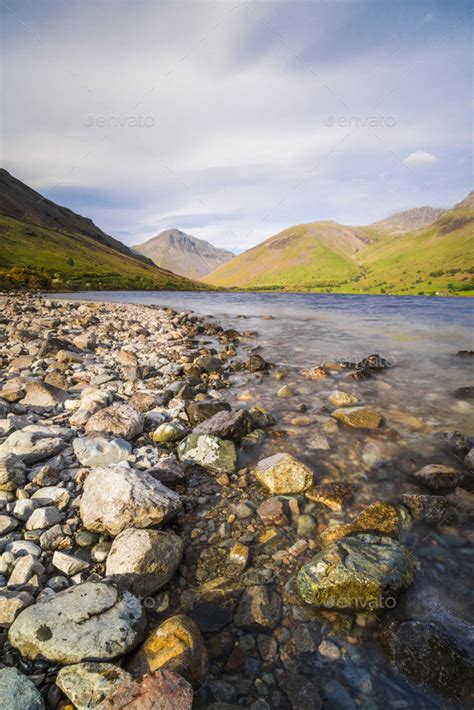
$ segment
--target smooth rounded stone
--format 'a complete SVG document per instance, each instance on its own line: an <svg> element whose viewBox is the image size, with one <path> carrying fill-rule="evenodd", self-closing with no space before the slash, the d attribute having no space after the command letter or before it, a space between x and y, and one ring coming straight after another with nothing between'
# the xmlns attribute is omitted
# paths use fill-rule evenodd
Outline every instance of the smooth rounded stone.
<svg viewBox="0 0 474 710"><path fill-rule="evenodd" d="M108 663L100 663L86 662L70 665L62 668L57 675L56 683L73 704L77 710L86 710L97 706L115 691L130 684L133 680L131 675L118 666Z"/></svg>
<svg viewBox="0 0 474 710"><path fill-rule="evenodd" d="M25 405L33 407L46 408L53 407L64 402L68 397L68 393L63 390L46 383L39 381L32 381L27 384L25 396L22 400L22 405Z"/></svg>
<svg viewBox="0 0 474 710"><path fill-rule="evenodd" d="M332 391L328 397L329 402L335 407L345 407L352 406L358 403L358 398L354 395L337 389Z"/></svg>
<svg viewBox="0 0 474 710"><path fill-rule="evenodd" d="M105 562L107 558L111 548L112 544L110 541L105 540L100 542L99 542L92 548L91 553L91 559L95 562Z"/></svg>
<svg viewBox="0 0 474 710"><path fill-rule="evenodd" d="M186 436L189 430L182 422L177 421L173 422L165 422L159 425L155 431L149 434L150 439L158 443L168 443L181 440Z"/></svg>
<svg viewBox="0 0 474 710"><path fill-rule="evenodd" d="M126 439L133 439L143 431L144 419L142 414L128 405L118 404L100 409L90 417L85 426L85 433L90 434L99 433Z"/></svg>
<svg viewBox="0 0 474 710"><path fill-rule="evenodd" d="M355 407L348 407L332 411L331 416L345 424L354 428L373 429L379 427L382 421L382 418L380 414L371 408L363 406L359 406Z"/></svg>
<svg viewBox="0 0 474 710"><path fill-rule="evenodd" d="M444 497L438 496L411 494L403 494L402 499L403 503L408 509L413 517L418 520L423 520L426 524L436 526L446 525L452 522L455 517L455 512L453 502Z"/></svg>
<svg viewBox="0 0 474 710"><path fill-rule="evenodd" d="M167 619L151 632L144 642L131 658L127 668L135 677L158 670L170 670L180 674L195 687L202 685L206 679L208 668L208 657L205 645L197 624L191 619L183 614L178 614Z"/></svg>
<svg viewBox="0 0 474 710"><path fill-rule="evenodd" d="M193 702L193 690L191 685L179 675L168 670L159 670L146 675L130 684L115 691L104 701L100 705L100 710L147 710L191 710Z"/></svg>
<svg viewBox="0 0 474 710"><path fill-rule="evenodd" d="M244 409L229 412L225 411L219 412L195 427L194 433L199 434L207 434L220 438L238 441L251 432L255 427L253 419L248 410Z"/></svg>
<svg viewBox="0 0 474 710"><path fill-rule="evenodd" d="M56 576L49 578L46 584L46 587L51 589L55 592L62 591L70 586L70 581L67 577L60 575L56 575Z"/></svg>
<svg viewBox="0 0 474 710"><path fill-rule="evenodd" d="M81 465L88 467L102 467L125 461L129 459L132 448L131 444L124 439L120 438L108 439L104 437L96 436L98 437L83 437L74 439L73 444L74 454Z"/></svg>
<svg viewBox="0 0 474 710"><path fill-rule="evenodd" d="M437 490L442 489L453 488L461 484L464 479L464 473L460 470L449 466L438 464L429 464L420 469L413 474L416 480L432 490Z"/></svg>
<svg viewBox="0 0 474 710"><path fill-rule="evenodd" d="M11 644L26 658L34 660L39 657L63 664L77 663L88 660L105 661L118 657L134 648L144 636L146 628L146 619L140 603L131 593L117 589L113 584L86 582L60 592L50 599L27 608L20 613L10 628L8 637Z"/></svg>
<svg viewBox="0 0 474 710"><path fill-rule="evenodd" d="M303 514L299 516L297 526L297 533L299 537L304 537L309 538L314 536L316 528L316 523L315 519L311 516L307 514Z"/></svg>
<svg viewBox="0 0 474 710"><path fill-rule="evenodd" d="M7 515L0 514L0 535L4 535L13 530L18 526L18 521L14 518Z"/></svg>
<svg viewBox="0 0 474 710"><path fill-rule="evenodd" d="M37 508L34 510L26 522L25 529L30 531L49 528L61 521L63 516L57 508L53 506L46 506L48 507Z"/></svg>
<svg viewBox="0 0 474 710"><path fill-rule="evenodd" d="M312 435L306 440L306 444L310 449L315 450L330 450L330 445L328 440L325 436L316 433Z"/></svg>
<svg viewBox="0 0 474 710"><path fill-rule="evenodd" d="M14 517L20 520L26 521L30 517L32 513L39 505L39 503L29 498L25 498L23 499L18 499L15 503L14 507L13 512Z"/></svg>
<svg viewBox="0 0 474 710"><path fill-rule="evenodd" d="M14 491L25 483L26 479L26 467L22 460L16 455L12 453L0 453L0 491Z"/></svg>
<svg viewBox="0 0 474 710"><path fill-rule="evenodd" d="M325 638L318 646L318 651L320 655L329 660L334 661L339 660L341 656L341 651L337 644Z"/></svg>
<svg viewBox="0 0 474 710"><path fill-rule="evenodd" d="M463 642L469 640L451 636L445 628L437 623L427 620L407 620L400 623L394 622L381 635L382 644L387 656L398 671L419 683L422 687L438 693L452 701L454 694L458 703L463 707L472 706L472 699L474 692L474 658L467 648L462 647Z"/></svg>
<svg viewBox="0 0 474 710"><path fill-rule="evenodd" d="M41 550L40 546L30 541L22 540L14 540L16 541L9 542L6 546L6 550L16 556L31 555L38 558L41 554Z"/></svg>
<svg viewBox="0 0 474 710"><path fill-rule="evenodd" d="M273 494L290 494L301 493L312 485L313 481L313 474L311 470L296 458L287 453L278 453L258 462L254 470L255 476L261 485Z"/></svg>
<svg viewBox="0 0 474 710"><path fill-rule="evenodd" d="M0 707L4 710L44 710L45 706L41 695L31 680L13 667L0 668Z"/></svg>
<svg viewBox="0 0 474 710"><path fill-rule="evenodd" d="M65 447L66 442L56 434L58 427L45 427L34 425L29 425L22 429L12 433L0 447L0 453L17 455L25 464L31 464L36 462L56 455Z"/></svg>
<svg viewBox="0 0 474 710"><path fill-rule="evenodd" d="M194 364L198 366L201 370L208 373L215 372L221 370L223 365L222 361L218 358L212 355L201 355L194 360Z"/></svg>
<svg viewBox="0 0 474 710"><path fill-rule="evenodd" d="M26 591L0 591L0 627L7 627L11 625L18 614L26 607L33 603L34 599L30 593Z"/></svg>
<svg viewBox="0 0 474 710"><path fill-rule="evenodd" d="M282 398L290 398L294 396L295 392L294 388L289 385L283 385L277 392L277 397Z"/></svg>
<svg viewBox="0 0 474 710"><path fill-rule="evenodd" d="M398 542L390 538L365 534L360 534L342 540L326 547L309 562L300 569L297 576L297 590L300 596L305 602L327 608L370 609L382 608L400 592L412 583L415 573L415 562L410 552Z"/></svg>
<svg viewBox="0 0 474 710"><path fill-rule="evenodd" d="M180 537L171 532L130 528L123 531L113 541L106 563L106 575L122 587L129 589L136 595L145 596L154 594L169 581L179 566L184 548L184 544Z"/></svg>
<svg viewBox="0 0 474 710"><path fill-rule="evenodd" d="M231 407L228 402L221 400L201 400L188 403L185 409L190 423L193 427L208 419L218 413L224 411L231 412Z"/></svg>
<svg viewBox="0 0 474 710"><path fill-rule="evenodd" d="M180 460L198 465L213 473L230 473L235 471L237 458L235 444L231 441L220 439L216 437L203 434L193 434L186 437L178 446L177 454Z"/></svg>
<svg viewBox="0 0 474 710"><path fill-rule="evenodd" d="M67 489L59 486L45 486L34 492L31 499L41 506L49 506L53 505L61 511L68 507L71 497L71 495Z"/></svg>
<svg viewBox="0 0 474 710"><path fill-rule="evenodd" d="M130 527L144 528L166 522L172 518L181 510L181 502L179 496L167 488L145 472L138 472L123 464L116 464L105 468L95 468L90 471L84 483L80 506L80 515L85 528L98 532L106 532L112 535L117 535L123 530Z"/></svg>
<svg viewBox="0 0 474 710"><path fill-rule="evenodd" d="M281 617L282 606L279 594L270 587L266 585L255 585L246 588L243 593L236 612L234 615L234 624L239 627L251 631L273 630L278 624Z"/></svg>

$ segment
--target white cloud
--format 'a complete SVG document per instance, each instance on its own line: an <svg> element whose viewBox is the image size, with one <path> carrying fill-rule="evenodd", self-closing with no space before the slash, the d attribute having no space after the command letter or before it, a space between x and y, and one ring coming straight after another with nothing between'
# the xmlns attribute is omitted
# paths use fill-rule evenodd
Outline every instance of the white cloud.
<svg viewBox="0 0 474 710"><path fill-rule="evenodd" d="M403 161L407 165L411 166L426 165L431 164L437 161L437 157L433 154L423 151L419 150L409 154Z"/></svg>

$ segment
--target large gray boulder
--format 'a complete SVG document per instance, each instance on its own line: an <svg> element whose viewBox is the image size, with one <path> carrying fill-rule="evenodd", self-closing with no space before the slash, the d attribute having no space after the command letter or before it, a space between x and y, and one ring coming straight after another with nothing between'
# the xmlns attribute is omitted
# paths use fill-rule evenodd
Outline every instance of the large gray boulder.
<svg viewBox="0 0 474 710"><path fill-rule="evenodd" d="M80 514L84 525L87 529L99 532L106 532L114 536L129 527L144 528L158 525L171 519L182 508L179 496L145 472L138 472L130 468L125 464L117 464L104 468L92 468L85 481L80 506Z"/></svg>
<svg viewBox="0 0 474 710"><path fill-rule="evenodd" d="M143 596L152 595L168 582L175 572L179 565L182 557L184 545L180 537L171 532L131 528L123 531L115 538L106 561L106 574L121 586L125 587L135 594Z"/></svg>
<svg viewBox="0 0 474 710"><path fill-rule="evenodd" d="M84 661L104 661L116 658L124 654L136 646L143 637L146 629L145 616L139 600L127 591L121 591L114 584L86 582L62 591L50 599L27 608L18 615L9 630L9 641L24 657L31 659L42 658L62 664L78 663Z"/></svg>

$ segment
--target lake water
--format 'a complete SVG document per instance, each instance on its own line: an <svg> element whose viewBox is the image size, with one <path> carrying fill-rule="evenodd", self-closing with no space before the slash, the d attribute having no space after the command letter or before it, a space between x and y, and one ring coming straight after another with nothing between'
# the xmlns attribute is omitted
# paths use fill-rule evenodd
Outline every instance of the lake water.
<svg viewBox="0 0 474 710"><path fill-rule="evenodd" d="M261 346L260 353L287 373L281 381L273 374L255 377L251 385L235 376L232 398L247 404L263 403L276 417L276 424L259 455L263 456L285 450L299 457L314 470L318 481L351 481L357 490L349 509L340 513L317 509L317 524L349 522L360 510L378 499L398 503L402 493L427 493L412 478L413 471L428 463L459 465L443 447L438 437L441 432L459 431L474 437L474 400L454 394L457 388L473 385L474 358L456 356L457 351L473 349L474 303L469 299L318 294L153 292L88 293L64 294L64 297L129 303L156 304L216 317L223 326L257 331L259 337L243 342L246 348ZM471 588L473 553L468 514L461 511L454 522L435 529L416 524L405 541L418 560L419 568L409 608L416 608L421 619L440 606L460 620L467 619L469 607L474 608ZM448 707L392 674L372 641L373 631L359 628L360 652L367 658L367 667L385 687L380 700L396 686L401 707ZM355 394L362 403L379 411L384 417L384 428L369 432L336 425L329 418L328 395L335 388ZM380 353L393 366L369 380L358 382L348 379L346 370L322 380L308 380L301 371L329 360L357 361L372 353ZM281 385L289 384L296 394L286 400L276 396ZM463 487L474 490L469 475ZM463 636L455 621L453 634ZM328 445L321 447L321 436Z"/></svg>

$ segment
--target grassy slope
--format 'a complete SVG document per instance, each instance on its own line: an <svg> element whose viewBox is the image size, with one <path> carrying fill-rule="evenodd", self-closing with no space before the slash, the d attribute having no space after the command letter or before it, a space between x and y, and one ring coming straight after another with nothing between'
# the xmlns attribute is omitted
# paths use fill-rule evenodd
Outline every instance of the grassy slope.
<svg viewBox="0 0 474 710"><path fill-rule="evenodd" d="M118 252L112 248L84 235L69 235L0 215L0 271L0 287L7 289L9 277L7 271L13 269L19 270L23 267L43 280L54 290L109 289L180 289L193 290L206 287L202 285L145 263L141 263L132 257Z"/></svg>
<svg viewBox="0 0 474 710"><path fill-rule="evenodd" d="M396 236L375 226L361 228L335 228L335 223L316 223L288 229L224 265L205 278L208 283L229 287L327 291L357 293L369 293L430 294L438 292L474 295L473 269L474 265L474 211L470 204L447 211L433 224L423 229ZM280 250L273 244L289 234L294 237ZM358 248L358 241L362 236L368 243ZM355 234L356 242L347 235L352 230Z"/></svg>

